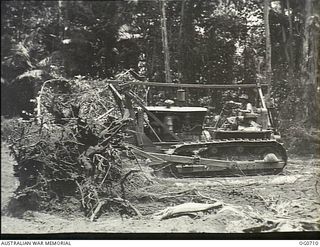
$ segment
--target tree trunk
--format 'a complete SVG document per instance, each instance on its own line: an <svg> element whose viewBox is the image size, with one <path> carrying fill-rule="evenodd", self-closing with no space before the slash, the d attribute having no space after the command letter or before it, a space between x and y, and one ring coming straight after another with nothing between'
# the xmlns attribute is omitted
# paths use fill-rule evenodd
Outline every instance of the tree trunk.
<svg viewBox="0 0 320 247"><path fill-rule="evenodd" d="M314 75L315 69L313 66L314 62L312 58L315 54L312 46L313 43L311 39L312 37L312 28L310 24L312 12L312 0L305 0L305 11L304 32L303 30L304 37L302 45L301 72L301 84L303 92L302 98L303 106L303 115L304 123L309 127L312 123L312 119L314 108L312 105L313 97L310 96L316 89L316 84L313 84L315 77Z"/></svg>
<svg viewBox="0 0 320 247"><path fill-rule="evenodd" d="M288 64L288 66L290 62L290 58L288 50L288 41L286 31L286 29L284 25L282 25L281 28L282 34L282 38L284 50L284 53ZM283 15L284 14L284 10L282 10Z"/></svg>
<svg viewBox="0 0 320 247"><path fill-rule="evenodd" d="M291 15L291 11L289 3L289 0L285 0L288 13L289 34L288 36L286 32L286 28L283 24L282 27L282 33L283 41L285 56L287 61L288 67L288 78L290 83L292 83L294 79L294 63L293 58L294 60L293 51L293 46L292 42L293 38L293 31ZM286 16L285 11L285 5L284 1L281 1L281 11L283 16Z"/></svg>
<svg viewBox="0 0 320 247"><path fill-rule="evenodd" d="M169 51L168 40L166 18L166 13L165 8L166 6L165 1L161 0L160 0L161 12L161 19L162 33L162 37L164 56L165 74L165 80L167 83L171 83L172 82L170 70L170 58Z"/></svg>
<svg viewBox="0 0 320 247"><path fill-rule="evenodd" d="M183 61L183 32L184 22L185 4L185 0L182 0L181 5L181 17L179 33L179 62L178 60L179 66L178 65L179 71L179 83L181 83L183 77L182 73Z"/></svg>
<svg viewBox="0 0 320 247"><path fill-rule="evenodd" d="M309 75L310 71L308 67L309 67L310 61L309 51L310 45L310 41L309 22L308 24L311 14L311 10L312 4L311 0L306 0L305 3L305 12L304 31L304 36L302 47L302 52L301 71L301 84L304 86L310 83L310 77Z"/></svg>
<svg viewBox="0 0 320 247"><path fill-rule="evenodd" d="M271 80L272 74L271 55L271 41L270 34L269 15L269 10L270 0L264 0L264 24L265 28L266 46L266 82L268 85L268 89L266 97L267 103L270 99L271 91Z"/></svg>
<svg viewBox="0 0 320 247"><path fill-rule="evenodd" d="M58 2L58 20L59 32L59 36L60 40L63 39L64 28L63 23L62 7L62 1L60 0Z"/></svg>
<svg viewBox="0 0 320 247"><path fill-rule="evenodd" d="M313 71L312 80L312 84L317 85L318 78L319 60L319 30L313 29L312 32L311 53L313 58L312 67L312 73Z"/></svg>
<svg viewBox="0 0 320 247"><path fill-rule="evenodd" d="M293 43L293 29L292 18L291 14L290 1L288 0L286 0L287 9L288 13L289 31L288 43L289 57L288 63L289 67L289 79L290 81L294 79L294 60Z"/></svg>

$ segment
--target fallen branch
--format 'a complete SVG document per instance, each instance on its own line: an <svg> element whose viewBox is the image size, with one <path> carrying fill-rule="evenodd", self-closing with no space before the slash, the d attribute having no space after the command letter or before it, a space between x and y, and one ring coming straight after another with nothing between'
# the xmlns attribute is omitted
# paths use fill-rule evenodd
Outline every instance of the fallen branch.
<svg viewBox="0 0 320 247"><path fill-rule="evenodd" d="M212 198L207 196L202 195L198 190L195 190L196 194L203 198L209 200L214 201L216 200Z"/></svg>
<svg viewBox="0 0 320 247"><path fill-rule="evenodd" d="M131 207L138 217L142 217L142 215L140 211L129 202L128 201L128 205Z"/></svg>
<svg viewBox="0 0 320 247"><path fill-rule="evenodd" d="M223 203L219 201L218 201L213 204L193 203L186 203L178 205L173 207L169 207L161 211L154 214L154 216L160 220L168 219L174 217L183 216L181 215L186 215L197 212L204 211L211 209L216 209L222 207Z"/></svg>
<svg viewBox="0 0 320 247"><path fill-rule="evenodd" d="M90 221L94 221L95 220L97 215L101 208L105 203L106 202L99 202L95 209L90 217Z"/></svg>
<svg viewBox="0 0 320 247"><path fill-rule="evenodd" d="M83 207L85 207L85 203L84 196L82 189L79 183L77 182L79 181L75 181L76 185L78 186L81 197L81 202Z"/></svg>

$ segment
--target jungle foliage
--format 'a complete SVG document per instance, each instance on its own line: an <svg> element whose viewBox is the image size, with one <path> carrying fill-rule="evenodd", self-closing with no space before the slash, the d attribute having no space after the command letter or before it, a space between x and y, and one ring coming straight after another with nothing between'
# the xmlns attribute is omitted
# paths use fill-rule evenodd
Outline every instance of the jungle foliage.
<svg viewBox="0 0 320 247"><path fill-rule="evenodd" d="M164 59L161 32L161 14L159 1L1 1L1 88L2 115L10 117L20 115L22 111L33 112L34 105L29 100L35 97L44 81L55 78L70 79L79 76L90 78L111 78L124 71L131 68L150 81L164 81ZM174 82L210 84L251 83L264 82L266 78L266 53L264 15L264 0L209 1L183 0L181 1L167 1L166 6L168 40L169 44L171 73ZM279 111L282 129L297 125L308 128L319 126L319 31L319 2L314 0L280 0L270 2L269 19L272 57L271 94ZM219 103L221 92L211 92L211 104ZM201 102L201 95L191 92L195 104Z"/></svg>

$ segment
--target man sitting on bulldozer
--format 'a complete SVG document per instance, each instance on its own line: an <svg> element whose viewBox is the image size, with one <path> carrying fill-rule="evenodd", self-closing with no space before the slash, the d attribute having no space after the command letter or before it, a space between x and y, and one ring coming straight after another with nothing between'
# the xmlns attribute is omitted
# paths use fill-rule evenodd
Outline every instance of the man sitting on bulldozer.
<svg viewBox="0 0 320 247"><path fill-rule="evenodd" d="M254 113L254 109L251 103L249 102L248 95L244 94L242 94L239 98L240 102L228 101L227 104L225 108L227 113L230 117L227 117L226 121L223 125L222 127L233 130L256 130L261 128L261 126L255 122L257 119L257 114Z"/></svg>
<svg viewBox="0 0 320 247"><path fill-rule="evenodd" d="M262 128L261 127L258 123L254 122L257 120L257 114L254 113L254 110L252 105L249 101L248 95L244 94L242 94L239 98L241 102L242 106L242 109L238 109L239 113L237 117L238 123L239 123L238 128L238 130L242 130L246 129L255 130Z"/></svg>
<svg viewBox="0 0 320 247"><path fill-rule="evenodd" d="M253 113L253 107L251 103L249 101L248 95L244 94L242 94L239 98L239 99L241 103L242 109L240 109L238 110L242 113Z"/></svg>

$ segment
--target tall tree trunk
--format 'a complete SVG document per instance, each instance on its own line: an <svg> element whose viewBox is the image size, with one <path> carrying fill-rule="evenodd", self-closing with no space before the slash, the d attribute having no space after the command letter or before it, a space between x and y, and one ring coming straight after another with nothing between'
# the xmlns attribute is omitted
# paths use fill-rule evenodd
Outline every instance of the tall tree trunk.
<svg viewBox="0 0 320 247"><path fill-rule="evenodd" d="M319 66L318 68L319 58L319 39L320 25L320 21L318 14L320 9L320 5L318 1L317 5L316 3L311 7L312 11L312 22L310 19L310 33L311 37L310 42L310 53L309 57L311 58L310 65L311 74L310 75L310 82L311 84L317 86L318 72Z"/></svg>
<svg viewBox="0 0 320 247"><path fill-rule="evenodd" d="M294 60L293 43L293 28L291 11L290 2L289 0L286 0L287 9L288 13L289 31L288 43L289 57L288 63L289 67L289 79L290 81L294 79Z"/></svg>
<svg viewBox="0 0 320 247"><path fill-rule="evenodd" d="M288 50L288 40L286 32L286 28L283 24L281 27L282 34L282 38L284 50L284 53L288 64L288 66L290 62L290 58ZM284 9L282 9L282 13L284 16Z"/></svg>
<svg viewBox="0 0 320 247"><path fill-rule="evenodd" d="M153 41L152 51L151 64L149 71L150 71L149 77L151 76L153 77L155 72L155 66L157 53L156 46L156 38L154 38ZM159 80L159 78L153 78L155 80Z"/></svg>
<svg viewBox="0 0 320 247"><path fill-rule="evenodd" d="M286 16L285 11L285 2L283 1L286 1L286 5L288 13L289 34L290 35L287 35L286 28L283 24L282 27L282 33L283 41L285 56L287 61L288 67L288 76L289 82L293 82L294 78L294 71L293 52L293 46L292 42L293 38L293 29L291 15L291 11L289 3L289 0L285 0L281 1L281 12L283 16Z"/></svg>
<svg viewBox="0 0 320 247"><path fill-rule="evenodd" d="M184 24L185 6L185 0L182 0L181 5L180 25L179 34L179 59L178 63L179 63L178 67L179 71L179 82L180 84L183 78L182 72L183 60L183 30Z"/></svg>
<svg viewBox="0 0 320 247"><path fill-rule="evenodd" d="M313 74L312 77L312 84L317 85L319 74L318 76L319 62L319 37L319 29L314 29L312 30L312 34L311 53L313 58L312 67Z"/></svg>
<svg viewBox="0 0 320 247"><path fill-rule="evenodd" d="M62 39L63 39L63 38L64 34L63 36L64 30L63 21L62 8L63 4L61 0L59 0L58 3L58 18L59 34L59 38Z"/></svg>
<svg viewBox="0 0 320 247"><path fill-rule="evenodd" d="M304 30L303 34L304 34L302 46L301 71L301 75L300 79L303 92L302 96L303 108L303 115L304 123L309 125L312 117L312 110L310 106L310 102L311 100L309 94L313 88L312 85L313 81L312 76L313 78L313 68L312 64L313 62L311 58L313 54L312 53L312 47L310 47L311 36L310 19L312 12L312 0L305 0L305 11Z"/></svg>
<svg viewBox="0 0 320 247"><path fill-rule="evenodd" d="M165 80L167 83L171 83L172 82L170 70L170 58L168 42L167 28L166 11L165 12L166 5L164 0L160 0L161 14L161 19L162 33L162 37L164 56L165 74Z"/></svg>
<svg viewBox="0 0 320 247"><path fill-rule="evenodd" d="M313 0L306 0L305 3L305 12L304 31L304 36L302 47L302 52L301 71L301 85L305 85L310 83L310 77L309 75L310 71L308 67L310 63L310 57L309 55L310 41L309 22L311 14L312 3L311 1Z"/></svg>
<svg viewBox="0 0 320 247"><path fill-rule="evenodd" d="M264 24L265 28L266 46L266 81L268 85L268 89L266 97L268 102L270 100L271 92L271 82L272 74L271 55L271 40L270 33L269 16L269 12L270 0L264 0Z"/></svg>

